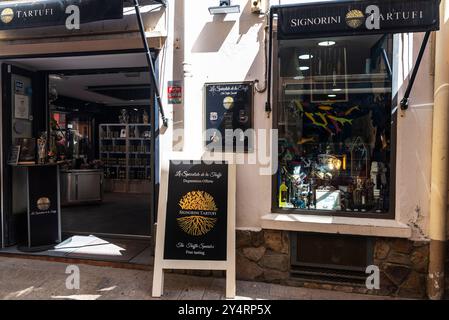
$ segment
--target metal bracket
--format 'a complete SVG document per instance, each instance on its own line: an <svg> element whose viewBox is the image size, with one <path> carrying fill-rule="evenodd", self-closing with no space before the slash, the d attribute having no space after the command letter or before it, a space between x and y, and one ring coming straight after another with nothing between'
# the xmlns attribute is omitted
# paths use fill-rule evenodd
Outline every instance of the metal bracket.
<svg viewBox="0 0 449 320"><path fill-rule="evenodd" d="M150 71L150 75L152 80L152 84L154 88L154 90L158 105L164 127L168 128L168 121L165 115L160 95L159 86L155 72L155 69L151 53L145 33L144 23L141 15L140 8L138 0L134 0L135 9L142 41L144 46L147 60ZM155 123L155 121L152 122Z"/></svg>
<svg viewBox="0 0 449 320"><path fill-rule="evenodd" d="M424 38L417 58L412 74L403 98L400 103L400 106L402 110L407 110L409 106L410 95L418 72L426 47L430 37L431 31L427 31Z"/></svg>

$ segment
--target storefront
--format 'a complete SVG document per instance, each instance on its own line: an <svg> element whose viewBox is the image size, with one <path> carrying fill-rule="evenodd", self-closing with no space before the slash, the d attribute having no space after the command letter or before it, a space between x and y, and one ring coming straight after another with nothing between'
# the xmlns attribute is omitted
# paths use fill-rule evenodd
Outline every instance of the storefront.
<svg viewBox="0 0 449 320"><path fill-rule="evenodd" d="M240 6L240 12L219 16L211 15L208 9L218 2L210 0L192 7L186 6L175 31L182 39L173 61L174 66L183 65L174 74L175 80L183 80L185 94L183 103L173 110L173 119L183 119L173 126L184 130L173 138L173 146L187 155L201 156L204 151L202 129L216 119L215 114L207 109L206 87L213 83L254 82L253 126L256 131L278 129L277 161L268 175L262 173L267 167L267 161L249 162L251 155L261 156L261 144L243 156L245 164L237 163L237 278L365 293L366 268L370 265L379 266L381 274L381 290L370 291L377 294L425 297L429 246L430 174L433 102L433 35L439 24L438 1L330 1L326 2L300 1L270 1L262 11L270 14L268 19L245 1L232 1L232 5ZM379 10L379 30L367 8ZM408 88L415 70L416 78L414 85ZM198 119L202 119L203 127L198 126ZM206 107L198 108L200 102Z"/></svg>
<svg viewBox="0 0 449 320"><path fill-rule="evenodd" d="M325 281L329 287L349 287L355 291L366 292L365 284L367 265L377 265L382 272L381 289L382 294L423 295L426 277L422 262L412 257L424 256L427 249L424 243L399 240L418 238L413 220L406 221L403 200L404 185L408 178L399 172L404 164L401 160L406 148L401 147L404 125L399 122L415 111L409 110L409 95L422 90L423 85L414 82L422 61L431 32L439 29L439 1L337 1L329 3L306 3L271 7L272 49L271 105L273 116L273 128L278 129L279 141L278 171L272 182L272 214L262 217L262 226L267 229L277 229L289 244L290 280L305 284ZM404 77L404 50L409 44L402 32L413 38L414 54L409 64L407 78ZM404 274L399 277L394 273L403 270ZM426 33L417 37L411 33Z"/></svg>
<svg viewBox="0 0 449 320"><path fill-rule="evenodd" d="M237 123L243 128L266 133L254 139L254 145L230 156L243 159L237 166L236 224L237 228L237 278L336 290L410 297L425 297L429 258L432 118L434 110L435 32L439 25L439 0L407 1L262 1L234 0L228 14L216 14L217 1L169 1L164 7L154 1L142 1L145 34L155 58L161 102L131 103L139 98L127 96L121 105L110 99L89 101L84 89L109 91L113 88L132 92L130 85L149 91L147 78L141 78L147 65L134 9L126 0L122 19L86 23L78 30L67 30L64 26L0 31L0 58L7 74L10 64L16 81L9 81L8 93L18 94L27 76L33 83L33 124L29 138L39 138L39 133L50 128L50 112L58 126L71 126L87 136L94 121L98 132L93 157L104 162L103 179L111 178L108 188L142 190L139 186L121 180L132 180L130 171L111 171L106 167L129 167L129 159L137 159L129 148L142 133L127 129L119 121L136 113L144 126L144 110L154 122L161 168L172 158L198 159L210 151L206 146L215 136L204 136L205 129L230 126ZM3 104L2 235L6 247L10 210L4 210L13 178L8 175L14 116ZM366 268L370 265L379 266L381 275L380 291L365 288ZM103 120L92 115L89 105L78 107L88 101L95 110L110 104ZM55 92L60 96L53 109L36 107L55 99ZM224 117L243 100L246 106L228 118ZM74 101L65 97L74 85L79 95ZM169 121L168 128L162 125L161 104ZM232 91L223 99L214 98L214 92ZM125 211L125 215L136 210L133 203ZM121 114L125 103L130 112ZM69 115L66 105L77 112ZM162 170L155 165L155 177Z"/></svg>
<svg viewBox="0 0 449 320"><path fill-rule="evenodd" d="M158 139L156 132L163 106L157 102L159 57L165 38L165 6L163 1L142 1L137 13L132 2L110 1L106 6L98 1L49 1L0 4L2 15L1 29L2 99L2 253L9 254L38 251L43 255L94 260L129 262L146 250L149 259L157 195L158 171ZM144 44L148 44L152 62L155 66L150 67ZM110 248L102 251L101 246Z"/></svg>

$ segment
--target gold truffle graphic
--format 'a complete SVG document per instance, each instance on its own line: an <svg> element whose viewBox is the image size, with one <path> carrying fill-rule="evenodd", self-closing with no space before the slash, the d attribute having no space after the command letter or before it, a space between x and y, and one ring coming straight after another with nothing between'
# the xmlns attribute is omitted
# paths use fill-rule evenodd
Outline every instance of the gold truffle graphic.
<svg viewBox="0 0 449 320"><path fill-rule="evenodd" d="M363 24L365 20L365 16L362 11L358 10L350 10L346 15L346 21L347 25L354 29L358 28Z"/></svg>
<svg viewBox="0 0 449 320"><path fill-rule="evenodd" d="M224 98L223 103L223 107L227 110L231 110L234 106L234 98L229 96L228 96Z"/></svg>
<svg viewBox="0 0 449 320"><path fill-rule="evenodd" d="M180 200L179 205L182 210L191 211L192 215L187 216L177 219L179 227L186 233L193 236L200 236L205 234L212 230L216 224L217 218L203 215L205 212L209 213L213 213L219 210L218 209L213 198L209 193L202 191L193 191L188 193Z"/></svg>
<svg viewBox="0 0 449 320"><path fill-rule="evenodd" d="M42 211L45 211L49 209L51 204L50 199L46 197L43 197L38 199L37 204L38 209Z"/></svg>
<svg viewBox="0 0 449 320"><path fill-rule="evenodd" d="M183 231L190 235L195 236L199 236L204 235L214 228L217 220L216 218L212 218L200 216L190 216L186 217L177 219L179 225Z"/></svg>
<svg viewBox="0 0 449 320"><path fill-rule="evenodd" d="M214 199L209 193L202 191L193 191L188 193L180 200L179 205L183 210L211 211L216 211L218 210L215 203Z"/></svg>
<svg viewBox="0 0 449 320"><path fill-rule="evenodd" d="M6 8L1 12L0 17L2 22L6 24L10 23L13 20L14 16L14 11L10 8Z"/></svg>

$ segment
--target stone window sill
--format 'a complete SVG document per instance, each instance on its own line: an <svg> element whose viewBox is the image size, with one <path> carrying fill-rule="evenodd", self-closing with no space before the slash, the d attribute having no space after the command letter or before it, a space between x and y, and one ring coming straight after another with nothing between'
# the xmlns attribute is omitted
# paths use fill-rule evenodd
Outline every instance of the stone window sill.
<svg viewBox="0 0 449 320"><path fill-rule="evenodd" d="M347 217L318 216L312 215L287 214L269 214L261 217L262 228L267 229L288 231L309 232L354 235L400 238L411 238L412 233L410 227L404 224L394 220L380 219L371 219Z"/></svg>

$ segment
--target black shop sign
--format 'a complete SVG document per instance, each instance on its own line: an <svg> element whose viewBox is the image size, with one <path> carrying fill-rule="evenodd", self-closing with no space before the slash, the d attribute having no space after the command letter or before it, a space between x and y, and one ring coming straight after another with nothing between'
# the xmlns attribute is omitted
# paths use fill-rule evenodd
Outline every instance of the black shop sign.
<svg viewBox="0 0 449 320"><path fill-rule="evenodd" d="M247 152L253 150L253 138L249 129L253 129L253 104L254 84L251 82L243 82L239 83L210 83L205 85L205 114L206 116L205 123L206 128L205 143L207 150L234 152Z"/></svg>
<svg viewBox="0 0 449 320"><path fill-rule="evenodd" d="M109 0L105 1L93 0L43 0L41 1L16 1L12 2L6 1L0 1L0 30L5 30L65 25L68 18L75 13L74 8L79 11L80 23L85 23L113 19L119 19L123 18L123 0Z"/></svg>
<svg viewBox="0 0 449 320"><path fill-rule="evenodd" d="M228 165L224 163L217 163L209 164L202 162L190 162L176 163L171 160L169 168L165 231L164 260L176 260L227 261L228 193Z"/></svg>
<svg viewBox="0 0 449 320"><path fill-rule="evenodd" d="M302 4L273 7L272 13L278 15L279 22L278 39L285 39L303 37L357 35L414 32L422 32L438 30L439 26L439 6L440 0L389 0L385 1L375 0L363 1L351 1L311 4Z"/></svg>

